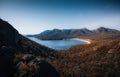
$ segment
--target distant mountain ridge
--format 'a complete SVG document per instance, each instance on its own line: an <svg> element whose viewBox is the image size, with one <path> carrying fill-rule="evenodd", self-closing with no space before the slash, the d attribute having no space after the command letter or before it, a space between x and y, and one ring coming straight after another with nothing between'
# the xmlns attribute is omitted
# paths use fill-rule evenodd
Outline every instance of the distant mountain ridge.
<svg viewBox="0 0 120 77"><path fill-rule="evenodd" d="M120 31L113 29L101 27L95 30L90 30L86 28L80 29L59 29L47 30L39 34L33 35L27 35L29 36L38 38L42 40L59 40L63 39L78 38L86 38L84 37L88 38L92 36L96 36L97 37L99 35L105 35L103 36L107 35L105 36L110 35L120 35Z"/></svg>
<svg viewBox="0 0 120 77"><path fill-rule="evenodd" d="M113 29L101 27L93 31L96 33L119 33L120 31Z"/></svg>

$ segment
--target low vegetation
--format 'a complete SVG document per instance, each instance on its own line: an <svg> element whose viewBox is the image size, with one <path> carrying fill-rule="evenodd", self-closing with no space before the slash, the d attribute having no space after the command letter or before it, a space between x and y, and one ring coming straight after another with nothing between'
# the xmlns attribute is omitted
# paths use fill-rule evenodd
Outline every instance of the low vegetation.
<svg viewBox="0 0 120 77"><path fill-rule="evenodd" d="M120 75L120 64L119 66L120 62L120 40L115 40L117 41L104 41L96 42L91 44L85 45L81 45L72 47L68 50L66 52L62 51L61 50L61 54L63 54L64 55L60 58L54 61L48 61L51 62L55 66L60 73L61 75L61 77L119 77Z"/></svg>

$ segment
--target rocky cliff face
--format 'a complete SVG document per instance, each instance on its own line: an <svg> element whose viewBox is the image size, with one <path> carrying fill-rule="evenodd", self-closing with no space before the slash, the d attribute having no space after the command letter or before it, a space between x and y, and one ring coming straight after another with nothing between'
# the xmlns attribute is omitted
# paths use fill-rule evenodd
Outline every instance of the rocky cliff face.
<svg viewBox="0 0 120 77"><path fill-rule="evenodd" d="M12 27L9 23L0 19L0 62L0 77L59 77L59 75L58 73L53 66L46 61L44 60L49 57L52 57L54 59L57 57L53 57L58 54L54 52L55 51L41 45L39 45L32 41L19 34L17 30Z"/></svg>

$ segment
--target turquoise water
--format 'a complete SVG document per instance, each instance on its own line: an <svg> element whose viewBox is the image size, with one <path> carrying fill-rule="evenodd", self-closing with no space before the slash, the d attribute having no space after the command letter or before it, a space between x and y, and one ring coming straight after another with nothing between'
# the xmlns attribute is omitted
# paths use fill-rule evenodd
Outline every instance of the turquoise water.
<svg viewBox="0 0 120 77"><path fill-rule="evenodd" d="M27 37L30 39L40 44L48 47L53 49L60 50L66 50L73 46L81 44L86 44L86 42L78 40L68 40L70 39L64 40L40 40L34 37Z"/></svg>

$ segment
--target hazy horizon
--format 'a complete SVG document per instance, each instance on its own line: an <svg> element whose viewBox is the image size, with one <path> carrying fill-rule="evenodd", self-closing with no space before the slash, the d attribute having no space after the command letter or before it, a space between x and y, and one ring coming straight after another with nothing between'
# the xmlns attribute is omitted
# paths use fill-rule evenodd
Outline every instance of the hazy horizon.
<svg viewBox="0 0 120 77"><path fill-rule="evenodd" d="M120 1L118 0L99 0L101 1L95 0L0 0L0 18L4 20L9 22L14 27L22 34L37 34L45 30L58 29L80 29L82 28L95 29L99 27L105 27L120 30Z"/></svg>

